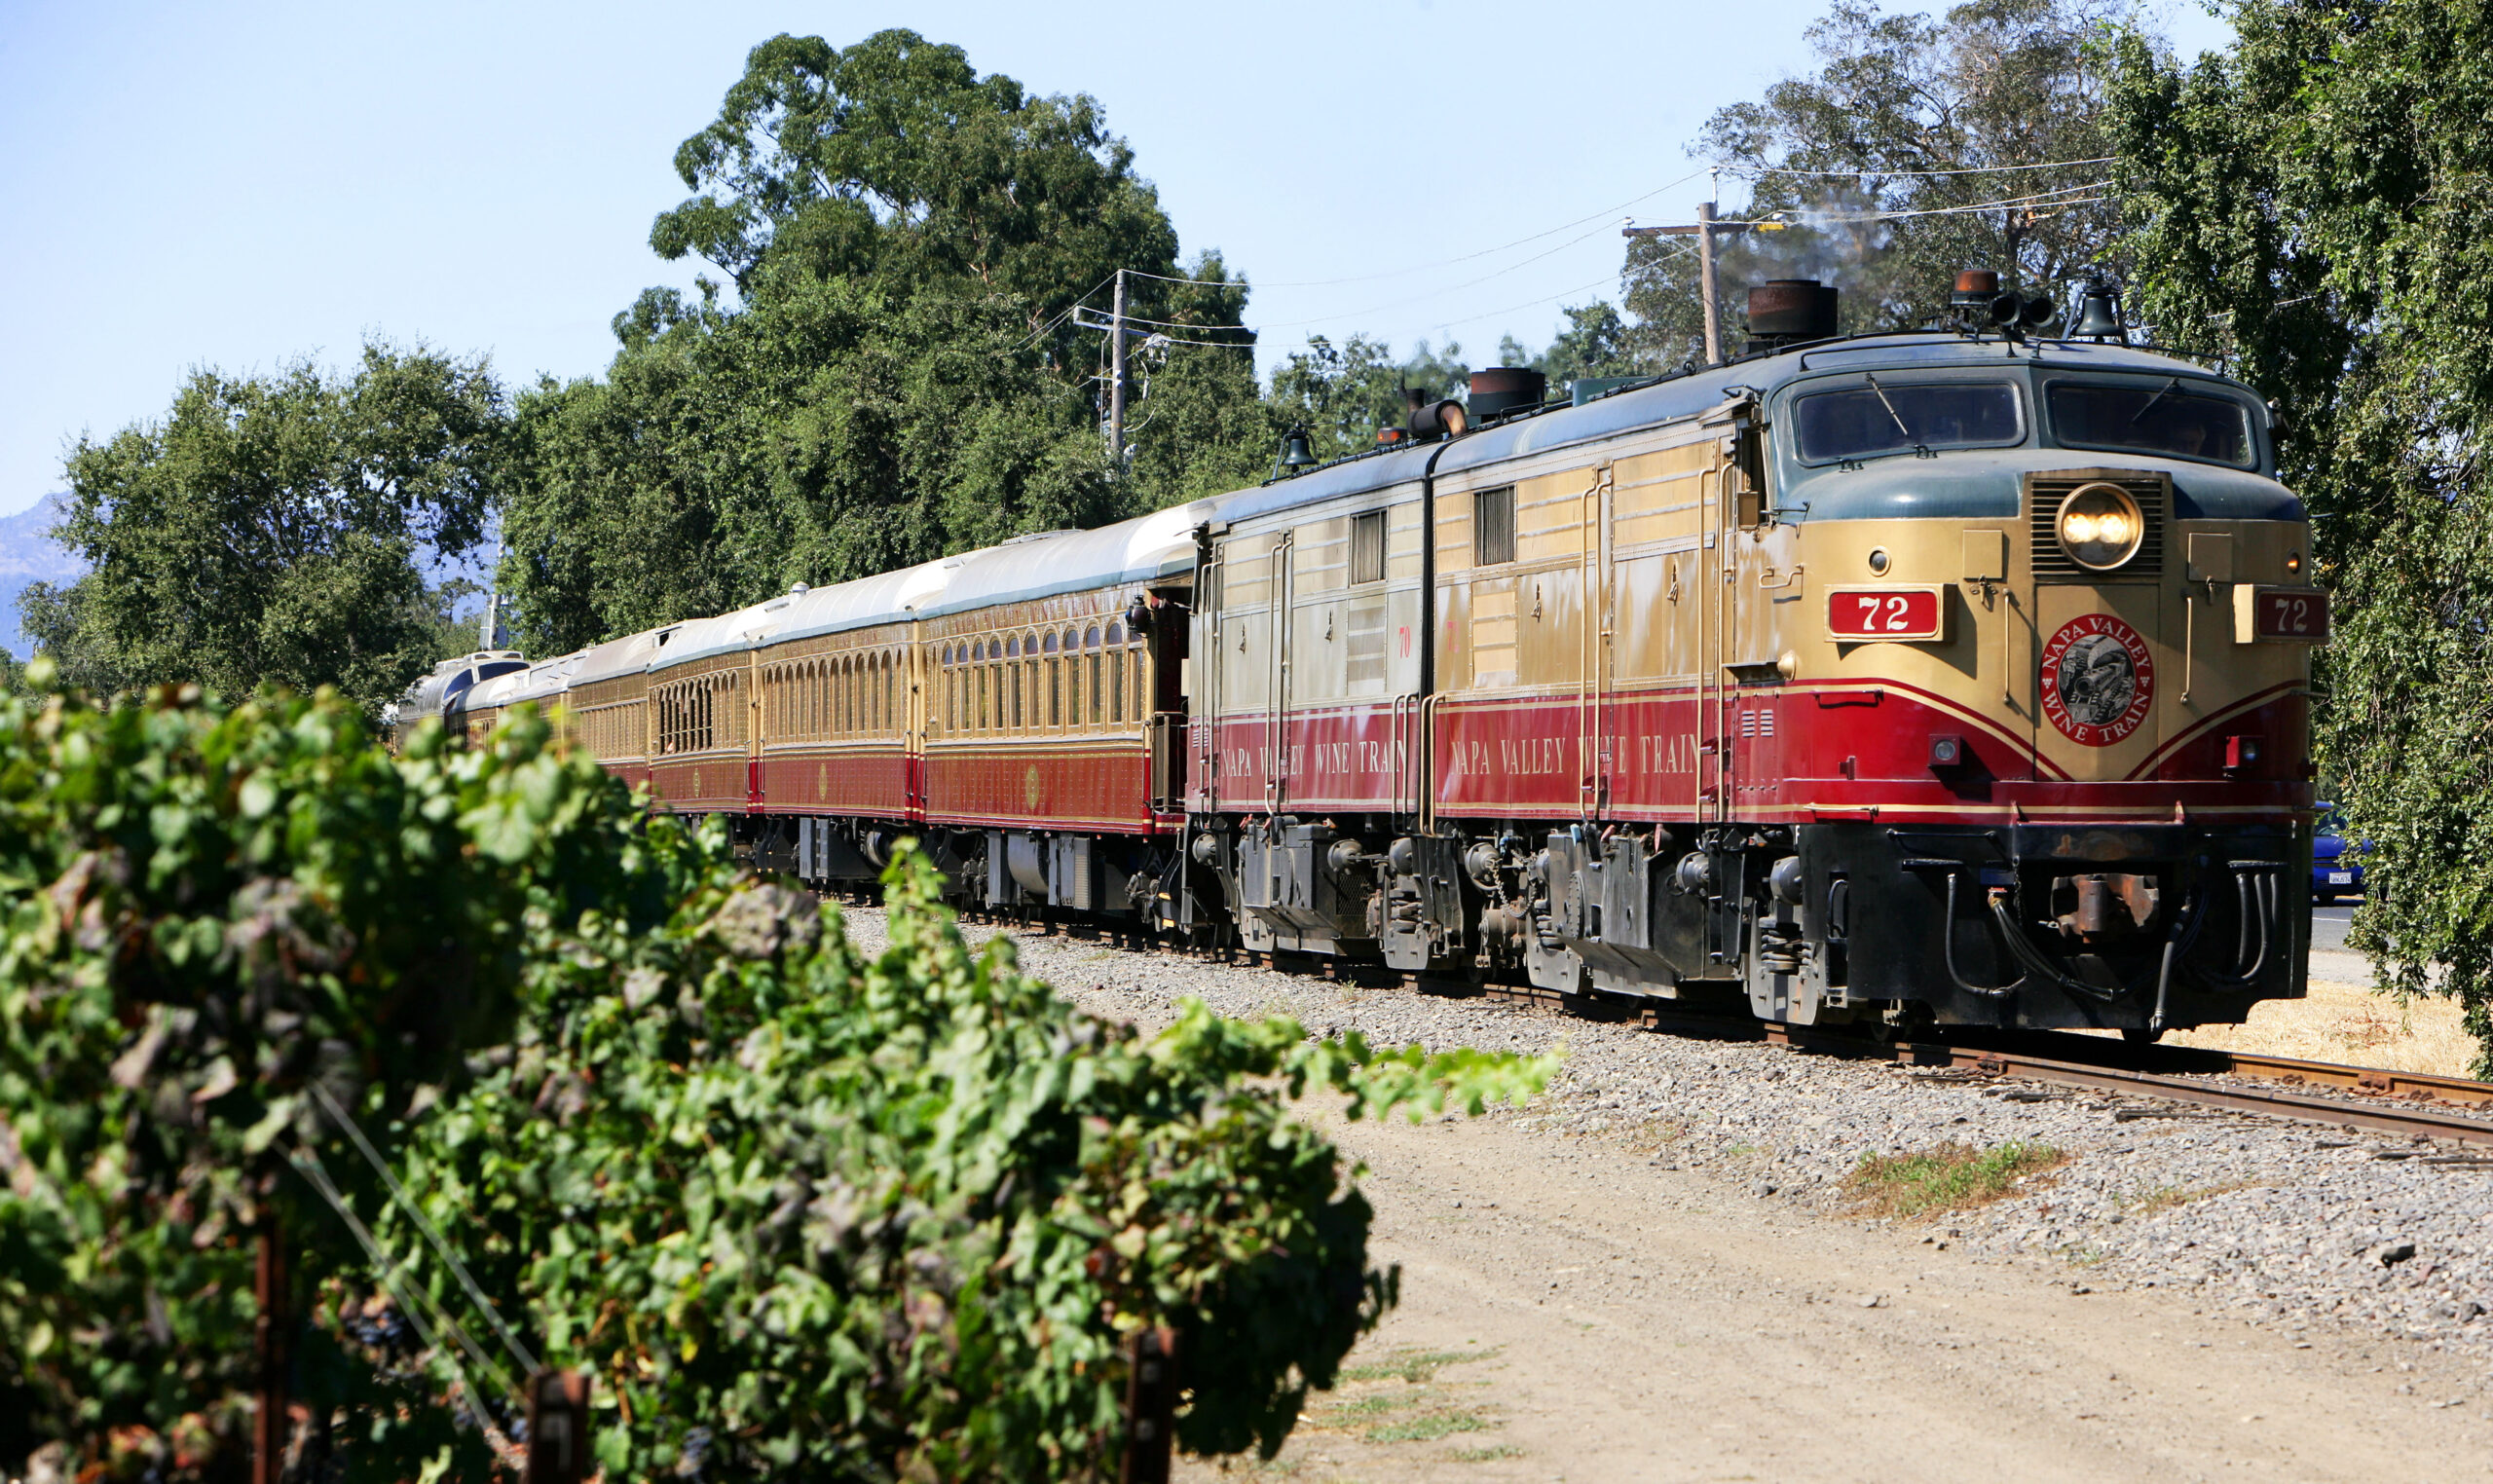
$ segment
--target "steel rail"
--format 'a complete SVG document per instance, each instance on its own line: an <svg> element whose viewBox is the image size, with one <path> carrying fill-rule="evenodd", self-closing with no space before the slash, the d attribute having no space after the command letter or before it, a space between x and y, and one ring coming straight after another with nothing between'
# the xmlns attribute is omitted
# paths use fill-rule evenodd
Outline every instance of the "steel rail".
<svg viewBox="0 0 2493 1484"><path fill-rule="evenodd" d="M2257 1078L2304 1067L2386 1079L2403 1075L2276 1057L2233 1058L2222 1053L2205 1054L2206 1059L2254 1062L2266 1068L2264 1072L2234 1066L2190 1074L2153 1071L2118 1063L2131 1058L2117 1055L2074 1060L1998 1045L1910 1039L1858 1038L1778 1024L1764 1027L1764 1040L1814 1051L1886 1056L1904 1064L1956 1066L1987 1077L2023 1079L2373 1132L2432 1137L2493 1146L2493 1121L2415 1101L2356 1101L2293 1092ZM2470 1082L2473 1104L2493 1098L2493 1087ZM2050 1039L2086 1049L2087 1037L2053 1034ZM2159 1050L2122 1046L2120 1052ZM2447 1084L2459 1079L2426 1079ZM2341 1086L2362 1087L2352 1079Z"/></svg>
<svg viewBox="0 0 2493 1484"><path fill-rule="evenodd" d="M1063 923L1025 923L1004 914L963 913L962 920L1047 934L1097 938L1135 948L1343 982L1395 985L1444 997L1481 997L1672 1034L1756 1041L1820 1054L1967 1071L1985 1079L2025 1080L2361 1132L2493 1146L2493 1082L2202 1048L2160 1046L2060 1031L2023 1031L1965 1026L1902 1033L1883 1026L1815 1027L1713 1013L1635 996L1572 994L1537 987L1410 974L1325 956L1225 949L1190 950L1133 934ZM2299 1088L2343 1090L2363 1100L2314 1094Z"/></svg>

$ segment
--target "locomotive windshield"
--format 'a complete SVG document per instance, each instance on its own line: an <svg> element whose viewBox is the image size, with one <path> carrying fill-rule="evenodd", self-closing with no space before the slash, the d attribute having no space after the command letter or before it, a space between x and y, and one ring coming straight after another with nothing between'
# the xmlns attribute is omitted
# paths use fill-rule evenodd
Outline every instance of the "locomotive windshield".
<svg viewBox="0 0 2493 1484"><path fill-rule="evenodd" d="M1881 382L1874 375L1862 387L1804 395L1793 404L1800 458L1810 463L1868 457L1925 448L1995 446L2018 443L2023 437L2016 388L2006 382L1975 383Z"/></svg>
<svg viewBox="0 0 2493 1484"><path fill-rule="evenodd" d="M2234 398L2186 390L2179 378L2156 382L2091 383L2060 382L2048 388L2047 398L2054 433L2062 446L2128 451L2224 464L2245 468L2256 467L2256 451L2246 406Z"/></svg>

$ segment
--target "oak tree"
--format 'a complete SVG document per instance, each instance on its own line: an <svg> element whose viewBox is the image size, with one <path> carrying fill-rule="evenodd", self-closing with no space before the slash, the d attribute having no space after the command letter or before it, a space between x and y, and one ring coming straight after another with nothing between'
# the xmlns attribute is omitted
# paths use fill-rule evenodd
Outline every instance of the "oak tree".
<svg viewBox="0 0 2493 1484"><path fill-rule="evenodd" d="M487 362L373 342L346 375L304 360L269 377L194 372L161 422L133 426L101 442L83 438L67 460L68 500L54 536L87 562L89 575L66 586L33 585L21 600L25 629L70 683L106 693L142 686L194 683L241 695L269 681L306 691L329 684L375 709L435 659L439 600L425 582L424 560L465 556L483 541L504 469L509 408Z"/></svg>

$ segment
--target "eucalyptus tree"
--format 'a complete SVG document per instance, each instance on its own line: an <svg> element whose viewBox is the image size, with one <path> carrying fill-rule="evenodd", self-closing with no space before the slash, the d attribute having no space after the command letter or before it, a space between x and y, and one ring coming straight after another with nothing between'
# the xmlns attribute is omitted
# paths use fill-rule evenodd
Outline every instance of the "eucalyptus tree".
<svg viewBox="0 0 2493 1484"><path fill-rule="evenodd" d="M1240 327L1247 289L1209 255L1181 267L1175 231L1092 98L1032 94L1007 76L978 73L961 50L890 29L842 50L817 37L777 36L754 49L713 122L684 142L675 164L691 196L656 217L650 242L661 256L708 263L697 297L654 288L615 320L621 348L605 379L542 386L521 400L525 476L511 509L504 580L535 646L555 649L748 602L796 582L834 582L1040 528L1097 524L1198 492L1270 443L1255 403L1250 336ZM1090 323L1108 306L1121 269L1137 339L1160 337L1135 362L1135 448L1119 459L1101 438L1102 337Z"/></svg>

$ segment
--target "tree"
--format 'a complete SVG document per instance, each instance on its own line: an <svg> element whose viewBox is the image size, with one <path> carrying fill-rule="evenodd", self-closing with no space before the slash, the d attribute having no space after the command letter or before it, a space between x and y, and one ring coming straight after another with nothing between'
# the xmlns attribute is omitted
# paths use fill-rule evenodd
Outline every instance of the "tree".
<svg viewBox="0 0 2493 1484"><path fill-rule="evenodd" d="M344 378L303 361L272 377L231 377L205 369L189 378L163 423L129 427L102 444L83 439L68 461L69 501L53 536L88 561L90 574L63 589L38 584L23 598L24 626L71 683L104 692L161 684L200 684L241 695L269 681L306 691L330 684L374 709L430 665L438 599L428 591L418 561L425 551L455 559L479 545L502 476L509 416L501 388L482 358L463 361L420 346L406 351L375 342Z"/></svg>
<svg viewBox="0 0 2493 1484"><path fill-rule="evenodd" d="M510 513L504 579L532 648L559 652L611 635L751 603L792 584L840 581L1039 529L1101 523L1211 489L1270 442L1254 404L1250 336L1239 326L1246 289L1209 256L1181 271L1174 229L1088 97L1031 97L1009 77L978 75L960 50L891 29L847 49L783 34L755 49L715 122L678 151L679 173L697 194L657 218L651 242L663 257L700 256L728 275L696 302L653 289L615 321L622 347L605 380L542 387L521 400L523 474ZM1098 312L1121 268L1140 335L1163 338L1140 361L1130 470L1104 447L1098 333L1078 323L1077 304Z"/></svg>
<svg viewBox="0 0 2493 1484"><path fill-rule="evenodd" d="M1842 324L1852 330L1916 327L1939 317L1959 269L1993 268L2005 283L2057 292L2090 271L2121 272L2119 211L2106 191L2108 146L2103 61L2114 22L2130 15L2126 0L1968 0L1940 19L1881 14L1874 0L1839 0L1805 34L1822 62L1814 74L1773 84L1761 100L1725 107L1710 118L1693 149L1747 184L1746 201L1722 213L1730 220L1787 219L1788 231L1726 234L1720 241L1719 304L1727 353L1738 354L1746 287L1771 278L1814 278L1843 288ZM1641 238L1629 248L1625 307L1636 319L1636 351L1650 369L1665 369L1701 354L1703 318L1697 259L1687 238Z"/></svg>
<svg viewBox="0 0 2493 1484"><path fill-rule="evenodd" d="M2493 758L2484 749L2493 693L2493 495L2485 471L2493 431L2493 244L2486 240L2483 161L2493 157L2493 8L2483 0L2246 0L2235 9L2236 49L2180 67L2136 38L2123 44L2114 108L2124 204L2136 222L2137 307L2158 341L2218 358L2281 409L2280 472L2312 509L2315 577L2333 593L2335 639L2318 654L2320 771L2336 781L2350 833L2368 840L2369 894L2349 937L2399 992L2455 995L2480 1047L2479 1075L2493 1067Z"/></svg>
<svg viewBox="0 0 2493 1484"><path fill-rule="evenodd" d="M1404 360L1393 360L1389 345L1356 334L1338 346L1319 335L1275 370L1269 398L1274 423L1280 429L1303 426L1318 457L1329 459L1375 448L1379 429L1403 426L1408 415L1408 392L1418 391L1430 399L1468 397L1470 371L1458 343L1448 342L1440 353L1423 339ZM1277 445L1267 445L1258 478L1267 473Z"/></svg>
<svg viewBox="0 0 2493 1484"><path fill-rule="evenodd" d="M1551 394L1564 393L1577 380L1650 374L1637 358L1636 328L1611 303L1598 301L1587 305L1562 308L1570 322L1541 353L1529 352L1509 335L1501 339L1500 363L1528 366L1544 372Z"/></svg>

